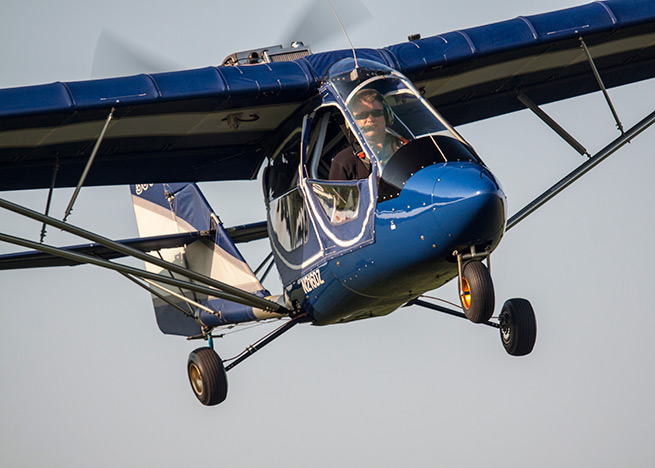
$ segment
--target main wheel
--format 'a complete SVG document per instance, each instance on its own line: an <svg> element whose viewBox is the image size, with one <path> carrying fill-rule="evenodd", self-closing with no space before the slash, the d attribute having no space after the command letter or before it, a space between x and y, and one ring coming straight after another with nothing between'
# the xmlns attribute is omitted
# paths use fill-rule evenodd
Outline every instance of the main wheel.
<svg viewBox="0 0 655 468"><path fill-rule="evenodd" d="M537 330L535 314L530 302L524 299L514 298L506 301L500 313L500 334L503 345L508 354L515 356L523 356L529 354L533 349L536 339Z"/></svg>
<svg viewBox="0 0 655 468"><path fill-rule="evenodd" d="M192 389L199 401L204 405L211 406L216 405L224 401L227 395L227 376L222 361L216 352L213 349L206 347L195 349L189 356L187 368L188 374Z"/></svg>
<svg viewBox="0 0 655 468"><path fill-rule="evenodd" d="M495 297L493 283L488 270L481 262L476 260L465 264L462 272L460 298L464 313L469 320L475 323L483 323L488 321L492 317L495 303Z"/></svg>

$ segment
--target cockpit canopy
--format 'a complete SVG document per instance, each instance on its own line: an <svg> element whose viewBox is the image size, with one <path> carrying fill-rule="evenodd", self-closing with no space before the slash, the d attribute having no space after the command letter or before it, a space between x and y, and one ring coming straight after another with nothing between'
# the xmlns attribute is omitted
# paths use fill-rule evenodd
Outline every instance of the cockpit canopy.
<svg viewBox="0 0 655 468"><path fill-rule="evenodd" d="M378 199L382 201L397 196L402 187L412 174L429 165L455 161L480 161L472 149L420 94L409 80L398 72L382 64L368 60L343 59L332 66L327 73L327 80L338 94L350 113L354 124L370 149L377 164L380 180Z"/></svg>
<svg viewBox="0 0 655 468"><path fill-rule="evenodd" d="M412 84L401 74L394 70L383 65L369 60L359 60L356 69L354 59L345 59L338 62L328 70L328 79L355 118L357 125L361 128L362 119L358 121L355 109L362 99L381 99L388 132L406 140L413 140L430 134L445 133L451 133L451 128L416 91Z"/></svg>

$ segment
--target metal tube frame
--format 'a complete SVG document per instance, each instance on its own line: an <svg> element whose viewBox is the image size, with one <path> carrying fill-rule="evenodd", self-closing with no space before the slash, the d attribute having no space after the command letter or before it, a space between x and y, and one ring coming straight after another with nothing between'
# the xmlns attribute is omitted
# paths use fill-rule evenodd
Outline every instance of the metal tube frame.
<svg viewBox="0 0 655 468"><path fill-rule="evenodd" d="M116 108L112 107L98 138L96 142L82 174L69 203L66 209L63 221L67 221L66 220L72 211L74 204L78 196L82 186L87 176L93 162L95 158L108 127L112 119L115 109Z"/></svg>
<svg viewBox="0 0 655 468"><path fill-rule="evenodd" d="M615 120L618 130L623 134L625 133L621 122L611 100L608 92L604 84L597 68L589 50L585 42L580 35L579 40L582 48L592 69L592 70L602 92L613 116Z"/></svg>
<svg viewBox="0 0 655 468"><path fill-rule="evenodd" d="M53 192L55 187L57 174L59 170L60 166L59 161L59 156L55 156L55 163L53 169L53 173L49 190L46 202L46 205L44 214L49 215ZM40 242L43 243L46 235L46 223L43 223L40 235Z"/></svg>
<svg viewBox="0 0 655 468"><path fill-rule="evenodd" d="M517 97L521 102L561 137L580 154L584 156L590 157L590 156L586 148L580 143L562 127L556 122L544 111L527 96L521 92L517 92Z"/></svg>
<svg viewBox="0 0 655 468"><path fill-rule="evenodd" d="M263 338L251 345L247 347L244 351L234 358L230 359L232 362L225 367L226 372L230 370L280 336L285 333L298 324L309 321L309 317L305 314L295 317Z"/></svg>
<svg viewBox="0 0 655 468"><path fill-rule="evenodd" d="M231 295L223 291L211 288L194 283L188 282L120 264L118 264L92 256L69 251L5 234L0 233L0 241L6 242L65 258L82 263L90 264L123 273L136 276L143 279L147 278L158 282L186 289L210 296L216 297L238 303L245 303L242 299ZM283 309L279 305L278 309Z"/></svg>
<svg viewBox="0 0 655 468"><path fill-rule="evenodd" d="M126 246L83 229L42 214L0 198L0 207L58 228L97 243L113 250L155 265L212 287L216 290L224 291L220 294L231 301L275 312L285 312L284 308L278 304L201 274L175 264L160 259L134 248ZM94 263L89 260L99 260L93 257L80 254L75 260L84 263ZM62 252L71 253L60 249L46 253L71 259L70 256L63 255ZM38 245L25 240L30 243L30 249L39 250ZM185 290L193 288L184 285ZM117 264L106 262L113 266ZM215 294L210 294L217 297L222 297ZM180 282L187 285L192 283ZM14 239L19 239L11 236Z"/></svg>
<svg viewBox="0 0 655 468"><path fill-rule="evenodd" d="M416 305L443 313L460 318L468 319L465 314L445 307L434 304L419 299L415 299L406 305ZM500 324L490 321L482 322L483 325L489 326L495 328L500 328Z"/></svg>

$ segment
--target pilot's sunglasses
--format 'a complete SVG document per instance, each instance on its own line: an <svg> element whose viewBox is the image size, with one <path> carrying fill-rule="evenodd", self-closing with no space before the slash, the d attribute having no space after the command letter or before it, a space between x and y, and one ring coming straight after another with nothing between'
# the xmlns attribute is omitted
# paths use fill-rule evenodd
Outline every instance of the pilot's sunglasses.
<svg viewBox="0 0 655 468"><path fill-rule="evenodd" d="M353 117L357 120L362 120L366 119L370 116L374 118L377 118L383 116L383 110L379 109L374 109L369 111L365 111L353 114Z"/></svg>

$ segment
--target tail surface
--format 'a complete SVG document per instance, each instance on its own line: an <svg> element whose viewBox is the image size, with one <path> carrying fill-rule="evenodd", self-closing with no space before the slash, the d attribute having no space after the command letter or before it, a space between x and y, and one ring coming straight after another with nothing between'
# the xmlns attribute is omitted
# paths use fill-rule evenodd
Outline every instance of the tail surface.
<svg viewBox="0 0 655 468"><path fill-rule="evenodd" d="M244 259L196 184L143 184L130 186L139 236L146 237L187 232L202 232L207 235L185 246L160 250L157 254L164 259L261 297L269 297L270 293L265 290ZM158 326L163 333L188 336L196 335L201 332L201 324L210 327L274 317L278 315L240 304L168 286L158 285L159 295L152 294ZM154 265L145 264L148 271L166 275L172 274Z"/></svg>

